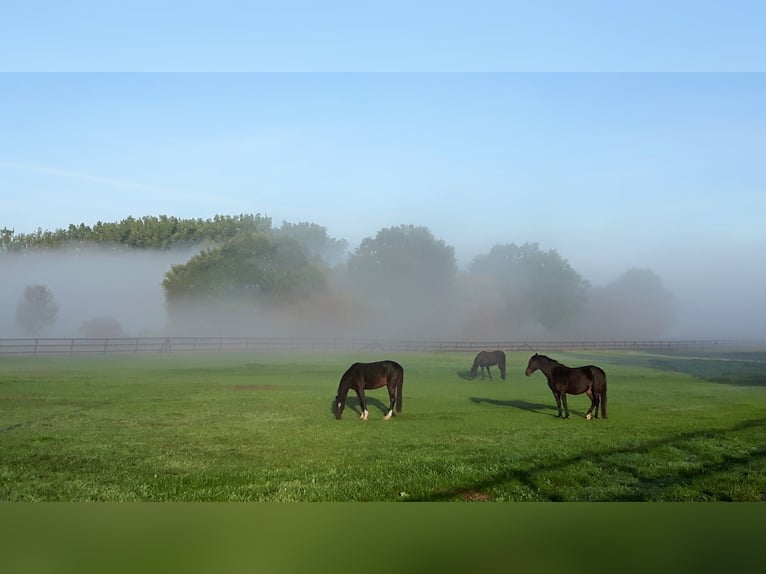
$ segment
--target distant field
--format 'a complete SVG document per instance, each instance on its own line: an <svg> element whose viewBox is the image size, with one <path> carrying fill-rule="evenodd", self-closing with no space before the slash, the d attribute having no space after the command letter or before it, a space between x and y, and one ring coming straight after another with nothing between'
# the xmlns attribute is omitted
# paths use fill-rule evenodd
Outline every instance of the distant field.
<svg viewBox="0 0 766 574"><path fill-rule="evenodd" d="M556 419L555 403L540 372L528 378L522 374L530 353L508 354L508 380L475 380L465 379L474 353L365 355L308 353L112 356L37 358L4 357L0 362L0 501L763 501L766 497L766 352L703 354L695 357L633 352L549 353L568 365L596 363L608 374L608 420L585 421L586 397L569 397L570 420ZM405 366L403 414L383 422L385 390L370 391L371 420L361 422L353 393L341 422L330 411L340 375L352 361L394 358Z"/></svg>

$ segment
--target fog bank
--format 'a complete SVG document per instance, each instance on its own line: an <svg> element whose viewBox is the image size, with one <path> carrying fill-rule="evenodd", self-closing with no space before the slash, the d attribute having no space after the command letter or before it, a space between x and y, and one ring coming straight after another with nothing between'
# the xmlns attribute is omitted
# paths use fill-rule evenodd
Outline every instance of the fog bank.
<svg viewBox="0 0 766 574"><path fill-rule="evenodd" d="M0 258L3 279L0 283L0 336L7 338L23 337L16 323L16 309L26 286L39 284L48 287L58 307L58 318L53 327L40 336L50 337L79 337L82 322L109 316L118 321L128 336L140 336L164 332L167 321L162 283L164 275L172 265L186 262L198 250L162 251L142 251L116 248L110 249L89 247L85 248L47 251L30 250L17 254L6 255Z"/></svg>
<svg viewBox="0 0 766 574"><path fill-rule="evenodd" d="M330 278L329 292L291 306L272 308L247 306L231 301L216 301L194 307L194 312L179 321L169 322L162 286L163 277L172 265L187 262L198 250L155 251L91 248L27 252L0 256L3 278L0 284L0 338L25 338L16 323L16 308L28 285L44 285L49 289L59 310L56 325L39 335L45 337L82 337L82 323L105 317L117 320L126 336L316 337L488 341L640 338L636 329L648 315L638 298L627 306L631 312L611 321L609 330L596 328L546 334L539 326L516 323L506 315L502 320L496 311L502 303L499 294L490 286L461 271L448 301L429 301L427 305L380 299L373 301L364 300L364 295L345 291L341 272ZM701 267L677 258L673 263L654 267L666 290L673 295L674 304L662 333L653 338L684 339L765 339L766 307L762 300L766 287L766 271L756 265L743 269L743 257L720 258L717 265ZM626 270L616 266L613 275L600 266L600 282L594 281L573 262L573 267L592 283L595 293ZM602 316L611 319L608 309L598 309Z"/></svg>

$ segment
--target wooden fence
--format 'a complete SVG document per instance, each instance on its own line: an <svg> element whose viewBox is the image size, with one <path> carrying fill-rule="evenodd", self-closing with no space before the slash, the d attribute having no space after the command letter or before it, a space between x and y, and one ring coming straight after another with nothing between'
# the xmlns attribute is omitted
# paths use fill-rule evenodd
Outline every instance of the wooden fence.
<svg viewBox="0 0 766 574"><path fill-rule="evenodd" d="M507 352L522 351L541 352L576 350L617 350L664 351L684 349L739 348L766 348L764 341L740 340L662 340L570 341L407 341L367 339L318 338L236 338L170 337L144 337L140 338L67 338L0 339L0 356L31 356L136 353L261 352L288 352L292 351L311 352L367 352L372 351L389 352L476 352L480 350L501 349Z"/></svg>

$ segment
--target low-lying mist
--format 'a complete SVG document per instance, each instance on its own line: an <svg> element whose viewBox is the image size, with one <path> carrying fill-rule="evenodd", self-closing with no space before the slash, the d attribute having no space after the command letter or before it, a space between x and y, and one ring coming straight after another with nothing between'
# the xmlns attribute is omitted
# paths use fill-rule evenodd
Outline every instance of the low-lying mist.
<svg viewBox="0 0 766 574"><path fill-rule="evenodd" d="M488 282L460 271L449 294L427 299L395 300L353 291L344 283L342 270L330 274L328 291L297 303L257 306L234 300L199 301L169 317L161 281L172 265L187 262L198 250L154 251L87 247L78 249L35 251L3 255L0 288L0 338L27 338L16 322L16 308L28 285L45 285L59 308L57 319L40 337L87 337L83 324L107 318L119 324L125 336L316 337L422 340L503 341L545 340L625 340L671 338L698 339L763 339L766 312L756 285L740 290L741 297L724 297L722 287L726 277L711 278L712 288L692 280L684 292L668 287L672 299L666 307L648 309L639 293L618 300L610 284L593 286L581 317L574 326L553 333L521 319L504 305L500 293Z"/></svg>
<svg viewBox="0 0 766 574"><path fill-rule="evenodd" d="M151 335L164 332L167 322L162 283L164 275L172 265L182 263L195 254L197 250L165 251L142 251L116 248L110 249L89 247L46 251L28 250L18 254L7 254L0 259L3 279L0 283L0 335L6 337L25 337L16 323L16 308L24 293L25 286L42 285L48 288L58 306L58 317L54 325L40 335L48 337L83 337L80 328L83 323L95 319L109 317L117 320L125 333L131 336Z"/></svg>

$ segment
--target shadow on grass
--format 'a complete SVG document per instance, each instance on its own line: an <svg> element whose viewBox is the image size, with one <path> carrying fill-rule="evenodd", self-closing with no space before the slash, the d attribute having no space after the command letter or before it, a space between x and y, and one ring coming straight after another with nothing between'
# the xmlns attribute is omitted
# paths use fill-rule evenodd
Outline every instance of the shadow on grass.
<svg viewBox="0 0 766 574"><path fill-rule="evenodd" d="M637 502L657 499L650 495L658 490L680 485L720 472L730 472L738 467L753 466L756 462L766 460L766 444L741 455L725 455L714 461L687 469L650 476L646 475L632 465L609 460L617 455L646 454L659 447L668 446L681 447L687 441L702 438L713 441L722 439L734 432L756 428L766 431L766 417L744 421L728 429L704 430L677 434L671 437L647 441L631 447L619 448L559 459L553 462L540 464L529 469L507 468L485 479L438 491L422 497L411 497L407 501L418 502L445 501L465 499L465 493L483 493L509 482L517 482L540 495L547 501L564 501L563 497L554 491L544 495L546 477L542 473L561 470L582 462L583 458L609 472L631 474L637 484L630 491L600 498L601 502ZM726 495L717 494L719 500L726 501Z"/></svg>
<svg viewBox="0 0 766 574"><path fill-rule="evenodd" d="M377 398L365 394L365 398L370 415L372 415L373 409L377 408L385 415L388 411L389 406L388 402L384 402ZM361 408L359 400L357 396L347 396L344 414L349 410L353 411L357 416L361 416ZM334 417L335 409L335 400L333 399L330 403L330 411Z"/></svg>
<svg viewBox="0 0 766 574"><path fill-rule="evenodd" d="M494 375L490 374L488 377L486 374L482 377L482 375L477 372L476 376L472 378L470 373L470 369L457 371L457 376L463 380L476 382L486 380L497 382L504 382L500 375L497 371Z"/></svg>
<svg viewBox="0 0 766 574"><path fill-rule="evenodd" d="M501 400L478 397L468 397L474 404L480 404L485 403L503 407L510 407L540 414L547 414L540 411L552 411L557 414L557 411L555 405L536 403L520 400ZM570 415L572 412L570 408Z"/></svg>

